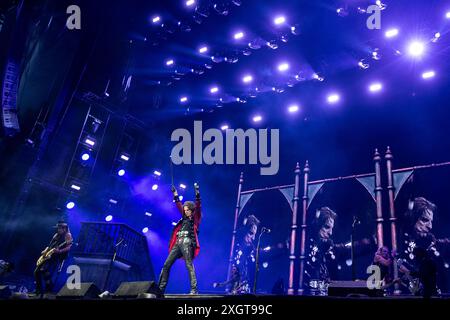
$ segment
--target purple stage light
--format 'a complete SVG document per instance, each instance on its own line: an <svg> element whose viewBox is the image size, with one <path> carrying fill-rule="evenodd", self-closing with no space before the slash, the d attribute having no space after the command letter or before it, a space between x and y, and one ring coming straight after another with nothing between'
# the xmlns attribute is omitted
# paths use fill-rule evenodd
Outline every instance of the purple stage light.
<svg viewBox="0 0 450 320"><path fill-rule="evenodd" d="M110 203L115 205L116 203L117 205L118 201L114 199L110 198L112 199L109 199L109 201Z"/></svg>
<svg viewBox="0 0 450 320"><path fill-rule="evenodd" d="M149 212L145 212L145 216L151 217L152 215L153 214Z"/></svg>
<svg viewBox="0 0 450 320"><path fill-rule="evenodd" d="M225 130L229 129L229 126L227 125L222 125L221 128L221 130L225 131Z"/></svg>
<svg viewBox="0 0 450 320"><path fill-rule="evenodd" d="M340 96L338 94L334 93L329 95L328 95L327 99L328 103L333 104L337 103L340 99Z"/></svg>
<svg viewBox="0 0 450 320"><path fill-rule="evenodd" d="M120 157L121 159L125 161L129 161L130 158L128 158L130 157L124 154L123 153Z"/></svg>
<svg viewBox="0 0 450 320"><path fill-rule="evenodd" d="M120 169L117 173L118 175L122 177L123 176L125 175L126 171L124 169Z"/></svg>
<svg viewBox="0 0 450 320"><path fill-rule="evenodd" d="M72 184L71 187L71 189L77 190L77 191L81 190L81 187L75 184Z"/></svg>
<svg viewBox="0 0 450 320"><path fill-rule="evenodd" d="M262 116L258 115L257 115L255 116L254 116L252 120L257 123L262 121Z"/></svg>
<svg viewBox="0 0 450 320"><path fill-rule="evenodd" d="M113 216L111 215L109 215L105 217L105 221L108 222L112 221L113 220Z"/></svg>
<svg viewBox="0 0 450 320"><path fill-rule="evenodd" d="M184 97L181 97L180 100L181 103L184 103L188 101L188 99L185 95Z"/></svg>
<svg viewBox="0 0 450 320"><path fill-rule="evenodd" d="M182 201L184 197L181 195L179 197L180 202L181 201Z"/></svg>
<svg viewBox="0 0 450 320"><path fill-rule="evenodd" d="M269 262L263 262L263 265L262 263L263 268L267 268L269 264L267 263Z"/></svg>
<svg viewBox="0 0 450 320"><path fill-rule="evenodd" d="M156 170L152 173L157 176L161 176L163 174L159 171Z"/></svg>
<svg viewBox="0 0 450 320"><path fill-rule="evenodd" d="M187 0L185 4L188 8L189 7L193 6L196 2L195 0Z"/></svg>
<svg viewBox="0 0 450 320"><path fill-rule="evenodd" d="M435 77L435 71L431 70L429 71L425 71L427 72L422 73L422 78L426 80L427 79L429 79Z"/></svg>
<svg viewBox="0 0 450 320"><path fill-rule="evenodd" d="M390 29L386 31L385 36L387 38L392 38L398 35L399 31L398 29L394 28L392 29Z"/></svg>
<svg viewBox="0 0 450 320"><path fill-rule="evenodd" d="M71 201L66 204L66 208L70 210L74 208L75 207L75 203L72 201Z"/></svg>
<svg viewBox="0 0 450 320"><path fill-rule="evenodd" d="M234 39L237 40L242 39L244 37L244 33L242 32L238 32L234 34Z"/></svg>
<svg viewBox="0 0 450 320"><path fill-rule="evenodd" d="M381 91L382 87L382 84L377 82L378 83L372 83L369 87L369 91L372 92L376 92Z"/></svg>
<svg viewBox="0 0 450 320"><path fill-rule="evenodd" d="M156 16L152 18L152 22L156 24L157 23L161 21L161 18L158 16Z"/></svg>
<svg viewBox="0 0 450 320"><path fill-rule="evenodd" d="M181 189L186 189L187 188L186 185L181 183L179 186Z"/></svg>
<svg viewBox="0 0 450 320"><path fill-rule="evenodd" d="M199 53L206 53L208 51L208 47L206 46L201 46L203 47L199 48Z"/></svg>
<svg viewBox="0 0 450 320"><path fill-rule="evenodd" d="M142 233L145 233L143 234L148 233L149 229L148 227L144 227L142 230Z"/></svg>
<svg viewBox="0 0 450 320"><path fill-rule="evenodd" d="M156 184L155 183L152 187L152 190L155 191L158 189L158 185Z"/></svg>
<svg viewBox="0 0 450 320"><path fill-rule="evenodd" d="M91 146L94 146L95 145L95 141L94 140L90 138L86 138L85 141L85 143Z"/></svg>
<svg viewBox="0 0 450 320"><path fill-rule="evenodd" d="M172 59L170 59L166 61L166 66L170 66L174 65L174 60Z"/></svg>
<svg viewBox="0 0 450 320"><path fill-rule="evenodd" d="M81 157L82 160L85 161L89 160L90 156L88 153L83 153Z"/></svg>
<svg viewBox="0 0 450 320"><path fill-rule="evenodd" d="M217 87L213 87L209 90L211 91L209 92L213 94L218 92L219 90L219 88Z"/></svg>
<svg viewBox="0 0 450 320"><path fill-rule="evenodd" d="M446 19L450 19L450 11L447 11L445 15Z"/></svg>
<svg viewBox="0 0 450 320"><path fill-rule="evenodd" d="M299 106L295 104L290 106L289 105L288 110L290 113L294 113L299 111Z"/></svg>
<svg viewBox="0 0 450 320"><path fill-rule="evenodd" d="M274 19L274 24L276 25L280 25L286 22L286 20L284 16L279 16Z"/></svg>
<svg viewBox="0 0 450 320"><path fill-rule="evenodd" d="M253 81L253 77L251 75L247 75L245 76L244 76L242 80L243 80L244 83L249 83Z"/></svg>
<svg viewBox="0 0 450 320"><path fill-rule="evenodd" d="M281 72L283 72L289 69L289 64L287 63L282 63L278 66L278 70Z"/></svg>
<svg viewBox="0 0 450 320"><path fill-rule="evenodd" d="M419 41L412 41L408 47L408 51L411 56L416 57L422 56L425 50L425 47L423 43Z"/></svg>

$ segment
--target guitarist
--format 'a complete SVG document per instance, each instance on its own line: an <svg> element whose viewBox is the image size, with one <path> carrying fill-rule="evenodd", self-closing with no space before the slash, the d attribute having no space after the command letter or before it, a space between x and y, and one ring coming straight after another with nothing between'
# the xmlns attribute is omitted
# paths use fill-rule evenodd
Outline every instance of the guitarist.
<svg viewBox="0 0 450 320"><path fill-rule="evenodd" d="M72 236L69 230L68 224L63 221L59 221L55 227L57 231L48 245L41 253L44 257L50 250L54 249L54 251L50 258L37 266L34 272L34 275L36 283L36 294L40 295L47 292L52 292L53 288L53 284L52 280L53 276L59 267L63 260L65 260L71 247L73 240Z"/></svg>

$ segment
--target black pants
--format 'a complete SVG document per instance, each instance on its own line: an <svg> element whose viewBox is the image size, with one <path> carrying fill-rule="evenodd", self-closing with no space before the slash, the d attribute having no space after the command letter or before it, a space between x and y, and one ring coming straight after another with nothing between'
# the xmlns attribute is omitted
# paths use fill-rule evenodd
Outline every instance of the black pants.
<svg viewBox="0 0 450 320"><path fill-rule="evenodd" d="M197 293L197 281L196 277L195 270L193 263L195 244L194 240L186 237L177 239L176 243L173 247L168 256L164 264L160 275L159 282L159 287L163 294L167 286L170 270L176 260L182 257L184 258L189 275L190 281L191 293Z"/></svg>
<svg viewBox="0 0 450 320"><path fill-rule="evenodd" d="M42 264L41 266L36 268L34 272L34 276L36 284L36 293L40 294L45 293L52 292L54 286L53 281L53 277L58 267L59 263L58 259L50 259ZM44 282L45 288L43 285Z"/></svg>

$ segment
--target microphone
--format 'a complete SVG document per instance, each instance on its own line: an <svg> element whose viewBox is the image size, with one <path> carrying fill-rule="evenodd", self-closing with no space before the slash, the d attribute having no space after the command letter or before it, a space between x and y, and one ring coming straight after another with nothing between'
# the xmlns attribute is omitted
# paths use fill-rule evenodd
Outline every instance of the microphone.
<svg viewBox="0 0 450 320"><path fill-rule="evenodd" d="M271 229L264 227L262 227L261 232L264 233L270 233L271 231Z"/></svg>

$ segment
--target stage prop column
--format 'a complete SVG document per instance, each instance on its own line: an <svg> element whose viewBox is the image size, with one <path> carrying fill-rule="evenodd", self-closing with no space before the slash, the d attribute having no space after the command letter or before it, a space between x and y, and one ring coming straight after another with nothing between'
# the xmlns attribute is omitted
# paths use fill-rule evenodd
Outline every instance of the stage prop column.
<svg viewBox="0 0 450 320"><path fill-rule="evenodd" d="M306 227L307 229L306 221L308 206L308 188L309 172L310 170L308 161L306 161L305 166L303 171L304 175L303 187L302 208L302 219L301 232L300 255L299 281L298 294L302 295L304 291L303 287L304 269L305 257L306 235Z"/></svg>
<svg viewBox="0 0 450 320"><path fill-rule="evenodd" d="M227 275L227 279L230 279L232 265L233 263L233 255L234 249L237 230L238 217L239 217L240 212L240 208L241 194L243 182L244 182L243 177L243 172L241 172L238 189L238 193L236 206L235 213L233 230L231 244L230 254L229 261L229 265Z"/></svg>
<svg viewBox="0 0 450 320"><path fill-rule="evenodd" d="M289 277L288 294L293 296L294 292L294 278L296 259L296 245L297 231L298 227L297 224L298 202L299 198L298 196L299 192L300 178L300 168L299 163L296 164L295 173L294 196L293 195L292 220L291 234L290 247L290 253L289 260L290 258L289 269Z"/></svg>
<svg viewBox="0 0 450 320"><path fill-rule="evenodd" d="M375 149L374 158L373 158L375 165L375 193L376 211L377 219L376 217L377 225L377 235L376 233L377 240L377 244L378 248L382 247L384 242L383 239L383 224L382 199L381 174L381 168L380 164L381 160L381 157L377 149Z"/></svg>

